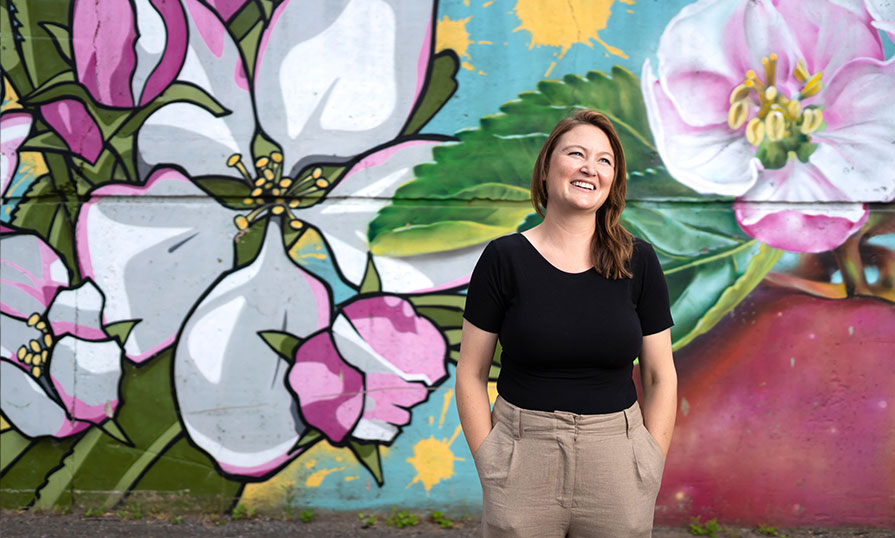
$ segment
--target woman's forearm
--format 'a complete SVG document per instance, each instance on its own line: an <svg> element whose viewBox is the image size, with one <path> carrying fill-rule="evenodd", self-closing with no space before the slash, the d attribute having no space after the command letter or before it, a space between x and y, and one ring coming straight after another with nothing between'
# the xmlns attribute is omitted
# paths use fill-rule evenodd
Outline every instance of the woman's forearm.
<svg viewBox="0 0 895 538"><path fill-rule="evenodd" d="M483 379L475 372L468 372L459 365L456 372L456 381L455 385L457 409L463 431L471 451L474 454L492 429L491 417L491 408L487 390L487 378Z"/></svg>
<svg viewBox="0 0 895 538"><path fill-rule="evenodd" d="M676 417L677 397L677 382L676 376L672 379L665 379L653 381L642 380L643 395L641 405L644 425L657 442L665 455L667 455L671 440Z"/></svg>

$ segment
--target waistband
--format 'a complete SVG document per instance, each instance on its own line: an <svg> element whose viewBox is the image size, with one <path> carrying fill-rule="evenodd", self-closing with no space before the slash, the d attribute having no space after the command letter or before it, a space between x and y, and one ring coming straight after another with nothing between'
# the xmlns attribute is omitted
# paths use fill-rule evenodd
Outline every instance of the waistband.
<svg viewBox="0 0 895 538"><path fill-rule="evenodd" d="M492 411L492 420L505 423L513 432L515 438L532 437L550 437L554 434L564 432L585 435L591 434L604 436L623 435L630 437L635 428L643 424L641 410L637 401L627 409L615 413L599 414L580 414L563 411L552 412L531 410L520 408L508 402L498 395Z"/></svg>

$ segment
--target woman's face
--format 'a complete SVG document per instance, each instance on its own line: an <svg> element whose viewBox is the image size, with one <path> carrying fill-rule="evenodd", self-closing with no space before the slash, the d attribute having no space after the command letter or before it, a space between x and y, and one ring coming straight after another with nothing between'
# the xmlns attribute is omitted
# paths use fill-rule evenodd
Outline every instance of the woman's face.
<svg viewBox="0 0 895 538"><path fill-rule="evenodd" d="M615 174L615 157L608 137L601 129L589 124L582 124L574 127L560 137L550 157L547 178L548 207L550 211L581 211L596 212L607 199Z"/></svg>

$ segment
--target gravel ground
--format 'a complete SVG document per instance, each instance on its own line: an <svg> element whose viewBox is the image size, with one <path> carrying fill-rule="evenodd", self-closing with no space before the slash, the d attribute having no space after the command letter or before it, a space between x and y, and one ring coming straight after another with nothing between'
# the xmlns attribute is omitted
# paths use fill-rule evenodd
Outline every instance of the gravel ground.
<svg viewBox="0 0 895 538"><path fill-rule="evenodd" d="M229 517L187 515L179 517L159 514L133 519L134 515L107 514L96 517L72 514L40 514L3 510L0 514L0 533L4 538L33 537L65 537L95 536L112 538L123 537L234 537L288 536L296 538L312 537L318 538L357 537L368 538L395 537L470 538L479 536L479 522L476 518L456 521L453 529L442 529L429 520L427 516L421 516L419 525L400 529L386 525L382 514L375 525L364 529L356 514L342 513L316 514L313 521L305 523L298 519L278 519L263 517L235 520ZM866 528L803 528L799 529L779 529L779 535L794 538L822 537L827 538L895 538L895 530ZM758 538L762 536L753 529L737 527L724 527L715 535L721 538ZM653 538L683 538L692 536L685 528L655 528Z"/></svg>

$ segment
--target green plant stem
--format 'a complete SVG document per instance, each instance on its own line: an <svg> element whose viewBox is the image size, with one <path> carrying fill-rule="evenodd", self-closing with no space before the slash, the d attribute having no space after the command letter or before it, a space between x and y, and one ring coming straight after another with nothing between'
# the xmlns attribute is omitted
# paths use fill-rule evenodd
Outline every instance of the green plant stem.
<svg viewBox="0 0 895 538"><path fill-rule="evenodd" d="M143 472L155 462L170 447L183 435L182 427L179 421L175 421L172 425L155 440L145 451L139 459L124 472L114 487L111 494L103 504L103 509L110 509L115 505L129 492Z"/></svg>

